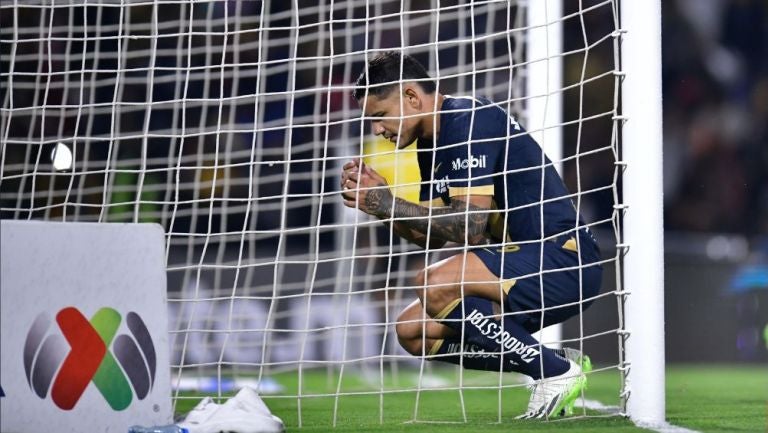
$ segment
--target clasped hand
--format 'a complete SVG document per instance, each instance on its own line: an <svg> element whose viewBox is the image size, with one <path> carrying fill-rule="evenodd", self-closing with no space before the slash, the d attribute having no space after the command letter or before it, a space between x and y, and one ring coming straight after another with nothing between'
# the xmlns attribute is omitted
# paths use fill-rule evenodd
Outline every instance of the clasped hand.
<svg viewBox="0 0 768 433"><path fill-rule="evenodd" d="M368 214L383 218L391 217L393 202L393 197L384 177L365 164L358 158L344 164L341 179L342 196L345 206L358 209Z"/></svg>

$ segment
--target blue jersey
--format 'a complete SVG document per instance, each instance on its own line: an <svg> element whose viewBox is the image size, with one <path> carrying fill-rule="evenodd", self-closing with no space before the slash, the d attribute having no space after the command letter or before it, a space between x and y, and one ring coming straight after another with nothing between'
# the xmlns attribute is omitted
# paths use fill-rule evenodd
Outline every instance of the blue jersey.
<svg viewBox="0 0 768 433"><path fill-rule="evenodd" d="M540 239L565 233L583 225L581 218L577 214L568 191L559 175L541 148L520 125L499 106L486 99L461 98L445 96L441 109L438 141L420 139L418 143L418 159L422 181L419 199L423 202L433 202L437 199L448 205L453 197L459 198L471 195L492 195L496 210L489 218L489 230L493 240L522 241Z"/></svg>

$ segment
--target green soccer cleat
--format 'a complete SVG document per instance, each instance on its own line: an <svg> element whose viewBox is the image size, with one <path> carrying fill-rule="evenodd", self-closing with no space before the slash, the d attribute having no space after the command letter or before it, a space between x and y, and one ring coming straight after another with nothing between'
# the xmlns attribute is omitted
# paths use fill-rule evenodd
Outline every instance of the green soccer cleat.
<svg viewBox="0 0 768 433"><path fill-rule="evenodd" d="M581 367L583 373L586 374L592 371L593 367L589 356L582 353L581 350L565 347L560 350L562 350L566 359L572 361ZM569 404L565 406L563 410L560 414L562 416L572 416L574 412L574 408L578 395ZM587 388L586 376L583 388L585 391Z"/></svg>
<svg viewBox="0 0 768 433"><path fill-rule="evenodd" d="M569 360L570 369L561 375L539 380L532 387L532 392L528 407L525 413L515 418L518 419L549 419L557 416L563 412L567 406L572 406L580 394L586 384L586 378L583 373L581 367L573 361Z"/></svg>

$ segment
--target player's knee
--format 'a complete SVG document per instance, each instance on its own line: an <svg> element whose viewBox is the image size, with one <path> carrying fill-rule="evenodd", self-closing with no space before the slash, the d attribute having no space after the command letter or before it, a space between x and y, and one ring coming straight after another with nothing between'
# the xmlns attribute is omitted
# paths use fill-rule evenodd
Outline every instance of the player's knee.
<svg viewBox="0 0 768 433"><path fill-rule="evenodd" d="M460 287L454 280L439 270L430 269L426 269L417 276L418 286L425 288L419 291L419 297L425 302L427 313L433 317L453 301L461 296Z"/></svg>
<svg viewBox="0 0 768 433"><path fill-rule="evenodd" d="M399 343L404 350L413 355L418 355L422 353L423 335L422 324L410 309L406 309L398 316L395 328Z"/></svg>
<svg viewBox="0 0 768 433"><path fill-rule="evenodd" d="M430 276L428 288L424 294L424 301L428 314L433 317L438 314L453 301L461 297L459 286L452 281L445 280L438 277L432 278Z"/></svg>
<svg viewBox="0 0 768 433"><path fill-rule="evenodd" d="M417 273L413 278L413 286L416 290L417 291L421 291L426 284L426 278L427 270L423 269Z"/></svg>
<svg viewBox="0 0 768 433"><path fill-rule="evenodd" d="M423 340L420 338L404 338L398 335L398 341L401 347L407 352L412 355L417 356L421 355L423 350L422 348L423 344Z"/></svg>
<svg viewBox="0 0 768 433"><path fill-rule="evenodd" d="M460 294L454 287L448 286L441 287L436 287L427 291L426 298L427 309L432 317L441 312L453 301L459 298Z"/></svg>
<svg viewBox="0 0 768 433"><path fill-rule="evenodd" d="M398 338L405 339L416 339L421 337L422 333L422 322L417 311L409 306L409 308L404 309L397 317L395 328Z"/></svg>

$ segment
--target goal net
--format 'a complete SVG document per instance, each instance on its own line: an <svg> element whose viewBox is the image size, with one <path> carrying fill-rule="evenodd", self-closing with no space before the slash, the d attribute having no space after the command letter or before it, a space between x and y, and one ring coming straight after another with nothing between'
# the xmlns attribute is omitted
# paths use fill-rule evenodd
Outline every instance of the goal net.
<svg viewBox="0 0 768 433"><path fill-rule="evenodd" d="M365 414L374 424L390 418L389 397L406 402L406 420L463 421L478 419L471 395L485 391L481 420L508 420L525 409L525 383L514 374L476 373L414 357L400 349L393 329L398 312L415 298L412 286L417 271L441 256L406 244L373 218L343 207L338 193L341 165L358 156L387 177L397 195L412 200L420 182L413 149L397 150L375 138L350 92L367 59L384 50L399 49L422 62L446 94L489 97L510 112L545 146L573 194L573 201L599 239L607 277L591 308L565 324L555 343L582 349L593 356L595 383L606 383L599 403L624 411L623 294L615 272L621 256L617 244L621 206L618 189L618 14L616 1L566 2L564 10L549 9L533 24L528 8L556 2L521 1L265 1L19 0L0 3L0 218L67 221L160 223L166 232L172 380L178 409L202 394L221 396L247 384L274 398L278 414L298 425L306 424L313 400L327 400L323 421L336 425L349 410ZM436 415L428 406L435 391L450 394L451 414ZM532 90L531 81L563 74L559 82ZM597 416L587 391L578 416ZM562 51L553 50L546 40L563 37ZM533 37L544 38L544 50L532 48Z"/></svg>

